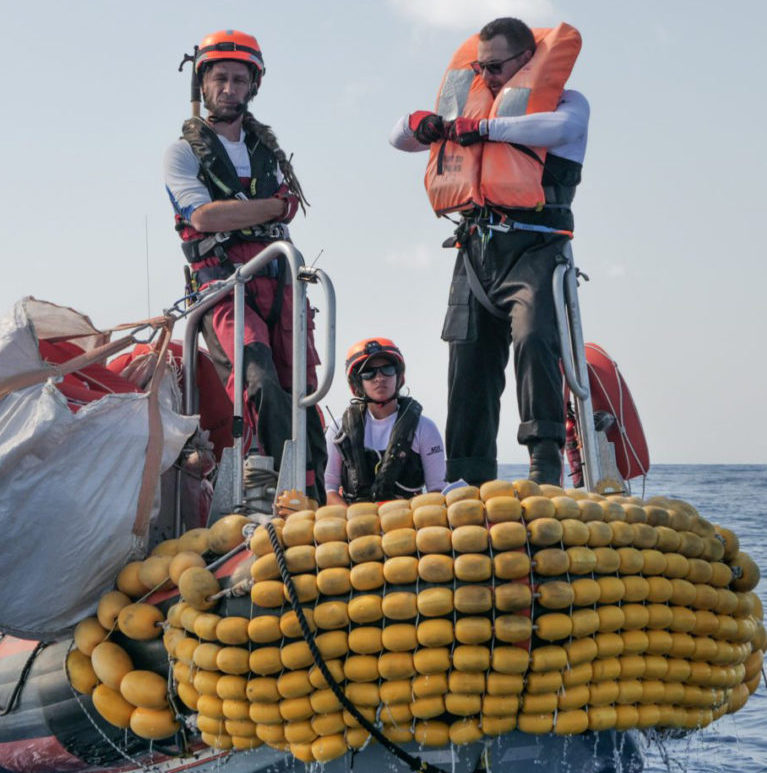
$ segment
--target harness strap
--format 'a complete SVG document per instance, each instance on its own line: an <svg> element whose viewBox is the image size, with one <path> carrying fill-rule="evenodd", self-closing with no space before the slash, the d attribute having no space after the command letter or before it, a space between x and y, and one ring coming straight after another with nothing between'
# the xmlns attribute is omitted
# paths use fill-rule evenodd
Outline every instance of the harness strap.
<svg viewBox="0 0 767 773"><path fill-rule="evenodd" d="M303 637L307 644L315 663L336 697L343 706L381 745L407 765L411 770L426 773L445 773L441 769L416 756L410 754L388 738L372 723L368 720L348 698L341 687L333 677L316 645L314 635L310 629L302 608L285 559L284 553L272 521L266 523L266 531L275 554L281 577L288 592L290 602L299 622Z"/></svg>
<svg viewBox="0 0 767 773"><path fill-rule="evenodd" d="M545 225L531 224L511 220L502 214L499 223L483 222L483 218L476 218L473 222L473 227L506 233L510 231L526 231L545 234L563 235L573 239L573 232L562 229L556 229ZM498 319L508 320L510 315L503 311L491 301L481 282L471 261L468 250L464 250L463 257L463 263L470 289L477 300L492 316ZM470 220L465 220L458 228L451 244L449 239L444 243L443 247L459 245L472 228L469 224Z"/></svg>
<svg viewBox="0 0 767 773"><path fill-rule="evenodd" d="M284 289L286 284L287 272L287 268L284 260L278 260L278 265L277 284L275 291L271 308L265 320L267 327L272 328L279 320L281 315L284 299Z"/></svg>
<svg viewBox="0 0 767 773"><path fill-rule="evenodd" d="M181 248L184 255L188 262L192 264L200 261L212 255L216 255L222 264L226 258L226 254L222 246L232 241L231 233L216 233L198 240L188 241L182 241Z"/></svg>
<svg viewBox="0 0 767 773"><path fill-rule="evenodd" d="M215 254L222 264L227 258L224 246L244 241L237 233L229 232L218 232L197 240L182 241L182 251L189 263L197 263ZM272 223L248 228L249 235L247 241L260 241L267 242L279 240L286 240L288 236L288 229L283 223Z"/></svg>
<svg viewBox="0 0 767 773"><path fill-rule="evenodd" d="M164 436L159 404L159 387L166 368L166 356L174 321L170 317L165 325L160 342L156 366L149 385L148 410L149 430L145 461L132 532L138 537L143 539L147 531L156 486L159 476L162 458Z"/></svg>
<svg viewBox="0 0 767 773"><path fill-rule="evenodd" d="M507 233L510 231L527 231L545 234L562 235L572 239L574 235L573 231L563 229L559 229L544 225L521 222L509 219L503 216L501 222L483 224L483 226L491 230ZM556 205L551 208L558 208Z"/></svg>
<svg viewBox="0 0 767 773"><path fill-rule="evenodd" d="M544 160L531 148L523 144L519 143L510 142L509 145L519 151L526 155L534 160L542 166L545 164Z"/></svg>
<svg viewBox="0 0 767 773"><path fill-rule="evenodd" d="M245 193L234 166L216 133L204 120L198 117L193 117L185 121L182 127L182 137L188 142L200 164L200 173L199 178L203 184L207 184L206 179L222 193L225 198L230 198L239 193Z"/></svg>
<svg viewBox="0 0 767 773"><path fill-rule="evenodd" d="M474 296L485 309L495 318L509 320L509 315L496 306L490 299L480 281L472 264L467 249L463 253L463 263L466 273L469 286Z"/></svg>

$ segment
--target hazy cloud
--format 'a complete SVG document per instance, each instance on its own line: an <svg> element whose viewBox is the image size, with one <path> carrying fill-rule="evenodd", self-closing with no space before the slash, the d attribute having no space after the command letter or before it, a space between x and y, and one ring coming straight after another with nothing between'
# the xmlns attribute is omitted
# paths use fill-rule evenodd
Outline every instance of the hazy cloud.
<svg viewBox="0 0 767 773"><path fill-rule="evenodd" d="M339 109L348 108L357 110L369 105L371 99L381 92L386 86L385 82L379 78L367 78L363 79L350 79L343 83L340 93L341 95Z"/></svg>
<svg viewBox="0 0 767 773"><path fill-rule="evenodd" d="M553 3L549 0L473 0L469 2L465 0L389 0L389 4L395 12L419 24L437 28L462 29L469 27L477 27L495 18L505 16L517 16L532 25L551 23L558 20Z"/></svg>
<svg viewBox="0 0 767 773"><path fill-rule="evenodd" d="M435 254L439 250L435 250L433 245L419 244L415 244L405 249L389 253L384 256L384 262L388 265L400 268L404 268L416 270L423 270L428 268L435 264Z"/></svg>
<svg viewBox="0 0 767 773"><path fill-rule="evenodd" d="M608 266L607 271L608 276L612 278L616 278L625 276L627 272L625 265L615 264Z"/></svg>
<svg viewBox="0 0 767 773"><path fill-rule="evenodd" d="M655 34L656 42L662 45L667 46L674 44L674 37L669 27L664 25L659 25L656 27Z"/></svg>

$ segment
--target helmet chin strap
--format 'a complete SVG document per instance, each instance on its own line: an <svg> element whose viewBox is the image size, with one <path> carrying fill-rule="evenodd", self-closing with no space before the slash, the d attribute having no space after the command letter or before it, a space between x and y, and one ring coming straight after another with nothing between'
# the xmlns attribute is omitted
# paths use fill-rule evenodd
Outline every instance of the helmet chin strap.
<svg viewBox="0 0 767 773"><path fill-rule="evenodd" d="M390 402L398 400L399 395L396 392L392 397L382 401L373 399L366 395L360 396L356 396L351 399L351 403L356 404L362 403L367 404L371 403L376 405L383 406L389 404Z"/></svg>

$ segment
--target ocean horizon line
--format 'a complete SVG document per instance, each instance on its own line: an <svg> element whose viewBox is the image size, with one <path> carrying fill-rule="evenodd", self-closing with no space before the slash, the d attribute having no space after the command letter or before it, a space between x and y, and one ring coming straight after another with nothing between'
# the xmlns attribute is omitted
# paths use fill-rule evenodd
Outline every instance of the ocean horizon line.
<svg viewBox="0 0 767 773"><path fill-rule="evenodd" d="M767 462L652 462L649 472L658 467L720 467L724 466L731 467L764 467L767 472ZM514 461L512 462L498 462L499 466L526 466L528 461Z"/></svg>

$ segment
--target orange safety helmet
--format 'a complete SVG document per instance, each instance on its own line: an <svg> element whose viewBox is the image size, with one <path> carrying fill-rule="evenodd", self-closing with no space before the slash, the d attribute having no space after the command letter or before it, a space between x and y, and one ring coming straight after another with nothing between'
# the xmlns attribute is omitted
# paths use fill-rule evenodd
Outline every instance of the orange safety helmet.
<svg viewBox="0 0 767 773"><path fill-rule="evenodd" d="M345 364L346 377L352 392L356 395L362 396L364 393L361 382L357 374L368 360L376 356L381 356L391 360L397 369L397 392L404 384L405 362L401 351L391 339L379 337L374 337L359 341L352 345L347 352Z"/></svg>
<svg viewBox="0 0 767 773"><path fill-rule="evenodd" d="M200 85L202 81L205 68L218 61L230 60L242 62L249 66L253 74L253 87L250 97L255 96L265 71L262 53L258 42L254 36L235 30L221 30L204 37L198 48L195 63L195 69Z"/></svg>

